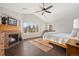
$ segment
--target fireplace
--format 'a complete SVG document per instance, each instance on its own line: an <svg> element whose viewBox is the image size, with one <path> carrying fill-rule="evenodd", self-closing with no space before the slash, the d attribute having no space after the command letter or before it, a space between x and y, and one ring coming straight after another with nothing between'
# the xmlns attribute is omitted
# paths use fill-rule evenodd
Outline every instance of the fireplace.
<svg viewBox="0 0 79 59"><path fill-rule="evenodd" d="M19 41L18 39L19 39L18 35L19 36L18 34L9 34L9 45L11 45Z"/></svg>
<svg viewBox="0 0 79 59"><path fill-rule="evenodd" d="M3 32L5 33L4 36L5 39L4 40L5 43L4 44L5 49L6 49L10 48L14 46L22 41L21 37L21 33L18 31L12 31L8 32Z"/></svg>

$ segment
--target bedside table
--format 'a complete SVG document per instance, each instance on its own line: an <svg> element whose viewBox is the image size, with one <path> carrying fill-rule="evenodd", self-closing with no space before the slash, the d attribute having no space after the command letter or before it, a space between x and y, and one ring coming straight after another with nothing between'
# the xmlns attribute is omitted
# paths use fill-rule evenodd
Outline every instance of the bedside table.
<svg viewBox="0 0 79 59"><path fill-rule="evenodd" d="M79 56L79 45L76 45L77 40L75 39L69 39L67 43L66 42L67 47L66 52L67 56Z"/></svg>

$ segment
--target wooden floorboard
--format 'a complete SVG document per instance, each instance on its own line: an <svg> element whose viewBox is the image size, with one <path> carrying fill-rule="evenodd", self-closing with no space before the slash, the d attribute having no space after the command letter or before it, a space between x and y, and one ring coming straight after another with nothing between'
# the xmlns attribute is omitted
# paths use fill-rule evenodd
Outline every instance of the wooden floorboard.
<svg viewBox="0 0 79 59"><path fill-rule="evenodd" d="M9 49L8 48L5 52L7 57L8 56L65 56L66 54L66 50L65 49L58 46L51 44L55 47L50 50L51 51L45 52L43 51L30 43L26 40L13 47Z"/></svg>

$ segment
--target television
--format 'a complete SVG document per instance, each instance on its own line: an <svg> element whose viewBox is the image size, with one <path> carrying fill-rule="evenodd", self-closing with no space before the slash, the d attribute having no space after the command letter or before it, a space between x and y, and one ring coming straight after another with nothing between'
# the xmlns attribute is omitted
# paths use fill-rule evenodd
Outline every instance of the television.
<svg viewBox="0 0 79 59"><path fill-rule="evenodd" d="M15 25L16 27L17 23L17 20L13 18L8 17L10 18L9 19L8 24L11 25Z"/></svg>

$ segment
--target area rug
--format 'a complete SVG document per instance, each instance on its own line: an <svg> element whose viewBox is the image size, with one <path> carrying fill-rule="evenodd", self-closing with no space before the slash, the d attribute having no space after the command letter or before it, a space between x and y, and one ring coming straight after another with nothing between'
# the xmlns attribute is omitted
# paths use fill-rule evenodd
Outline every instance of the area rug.
<svg viewBox="0 0 79 59"><path fill-rule="evenodd" d="M33 39L35 40L30 40L29 42L43 51L46 52L50 51L53 47L52 45L51 45L45 41L41 39Z"/></svg>

